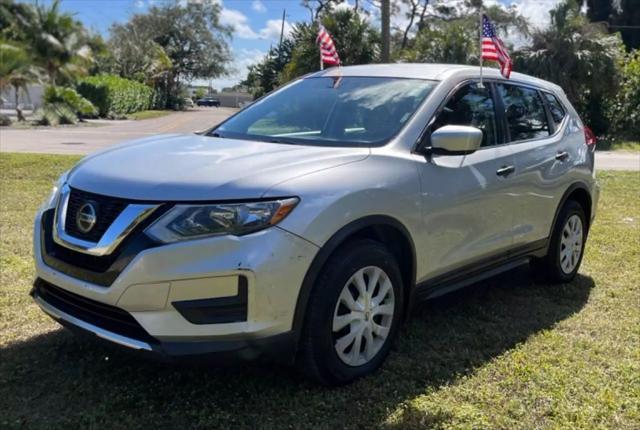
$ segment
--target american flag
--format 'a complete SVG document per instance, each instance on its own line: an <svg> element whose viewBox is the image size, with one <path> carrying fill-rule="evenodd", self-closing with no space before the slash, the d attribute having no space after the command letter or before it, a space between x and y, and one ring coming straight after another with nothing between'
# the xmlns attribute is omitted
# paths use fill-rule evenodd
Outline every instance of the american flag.
<svg viewBox="0 0 640 430"><path fill-rule="evenodd" d="M497 35L495 27L491 22L486 15L483 14L482 19L482 49L481 58L487 60L496 61L500 63L501 69L501 73L505 78L509 78L512 68L512 61L505 47L501 40Z"/></svg>
<svg viewBox="0 0 640 430"><path fill-rule="evenodd" d="M319 46L321 57L322 63L332 65L340 65L340 59L337 52L333 41L330 35L324 26L320 25L320 26L316 42Z"/></svg>

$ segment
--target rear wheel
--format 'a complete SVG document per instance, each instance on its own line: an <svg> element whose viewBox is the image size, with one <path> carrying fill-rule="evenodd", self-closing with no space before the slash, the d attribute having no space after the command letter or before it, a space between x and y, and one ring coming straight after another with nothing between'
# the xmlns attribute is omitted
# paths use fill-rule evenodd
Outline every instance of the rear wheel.
<svg viewBox="0 0 640 430"><path fill-rule="evenodd" d="M349 244L339 250L328 261L316 284L307 308L307 315L301 341L301 364L304 372L314 380L327 385L345 384L373 372L381 365L388 354L399 327L403 309L403 292L400 271L393 255L380 243L369 240L361 240Z"/></svg>
<svg viewBox="0 0 640 430"><path fill-rule="evenodd" d="M546 282L563 283L571 281L578 272L583 256L585 243L587 238L588 226L585 214L581 205L574 200L570 200L565 204L560 213L553 230L548 253L544 258L532 260L532 267L536 279Z"/></svg>

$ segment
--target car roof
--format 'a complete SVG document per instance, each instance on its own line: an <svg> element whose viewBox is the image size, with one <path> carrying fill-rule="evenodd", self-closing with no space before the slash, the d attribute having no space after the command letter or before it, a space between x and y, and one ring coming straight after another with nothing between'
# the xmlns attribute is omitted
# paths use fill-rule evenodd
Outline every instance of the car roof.
<svg viewBox="0 0 640 430"><path fill-rule="evenodd" d="M372 77L390 77L435 80L442 80L453 79L460 80L479 77L481 67L467 65L424 63L396 63L394 64L375 64L339 67L333 67L308 75L307 77L363 76ZM514 82L529 84L552 91L562 91L558 85L529 75L513 72L509 79L502 78L499 69L484 66L482 72L484 77L500 80L506 82Z"/></svg>

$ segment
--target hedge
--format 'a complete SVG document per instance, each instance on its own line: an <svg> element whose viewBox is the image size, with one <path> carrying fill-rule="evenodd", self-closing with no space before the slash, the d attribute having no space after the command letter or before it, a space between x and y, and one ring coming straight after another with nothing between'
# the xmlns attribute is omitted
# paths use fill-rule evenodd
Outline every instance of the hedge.
<svg viewBox="0 0 640 430"><path fill-rule="evenodd" d="M149 109L153 106L154 92L152 88L141 83L123 78L115 75L103 75L93 76L82 79L77 86L77 91L96 106L101 117L120 117L130 113Z"/></svg>

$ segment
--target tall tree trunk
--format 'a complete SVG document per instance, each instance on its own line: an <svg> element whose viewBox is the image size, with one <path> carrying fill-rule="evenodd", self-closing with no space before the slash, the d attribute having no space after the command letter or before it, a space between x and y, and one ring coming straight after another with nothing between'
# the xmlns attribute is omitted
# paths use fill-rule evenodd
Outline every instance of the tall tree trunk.
<svg viewBox="0 0 640 430"><path fill-rule="evenodd" d="M425 0L424 3L424 5L421 13L420 18L418 22L418 31L421 31L424 27L424 21L427 9L428 3L429 5L429 0Z"/></svg>
<svg viewBox="0 0 640 430"><path fill-rule="evenodd" d="M26 121L26 118L25 118L21 109L19 106L19 89L21 89L17 86L14 86L14 92L15 108L18 122L22 122Z"/></svg>
<svg viewBox="0 0 640 430"><path fill-rule="evenodd" d="M382 44L381 60L384 64L390 62L390 0L381 0L381 22Z"/></svg>
<svg viewBox="0 0 640 430"><path fill-rule="evenodd" d="M411 2L412 8L409 22L404 32L401 47L401 49L405 49L407 45L408 39L408 35L410 30L413 25L418 6L419 6L419 0L410 0Z"/></svg>

